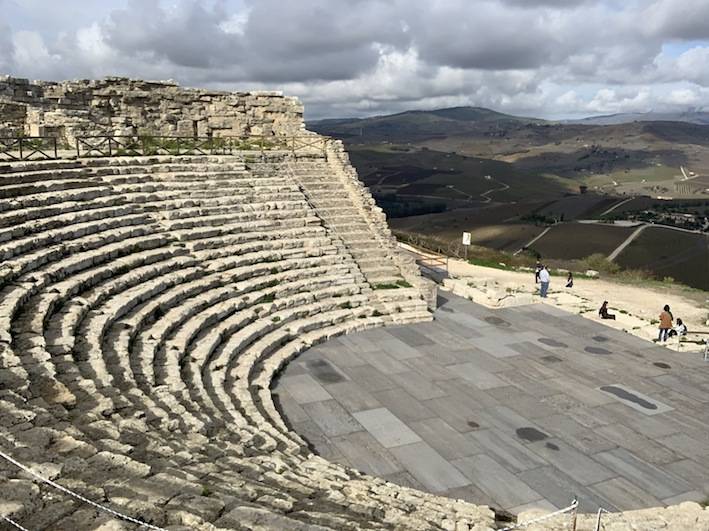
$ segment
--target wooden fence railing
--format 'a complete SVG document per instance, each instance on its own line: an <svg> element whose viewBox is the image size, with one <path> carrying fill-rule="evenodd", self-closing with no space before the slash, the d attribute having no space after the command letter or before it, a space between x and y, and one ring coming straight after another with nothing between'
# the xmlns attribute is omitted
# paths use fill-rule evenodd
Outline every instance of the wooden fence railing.
<svg viewBox="0 0 709 531"><path fill-rule="evenodd" d="M294 156L311 155L325 156L327 143L330 138L317 135L270 136L260 135L216 137L197 137L130 135L90 135L75 137L74 147L61 146L57 137L37 136L0 137L0 161L47 160L70 156L72 150L77 158L90 157L143 156L166 155L229 155L239 152L255 152L263 156L270 151L284 151Z"/></svg>
<svg viewBox="0 0 709 531"><path fill-rule="evenodd" d="M26 137L22 136L20 137L0 137L0 161L20 161L58 159L58 142L56 137L40 136L34 136Z"/></svg>

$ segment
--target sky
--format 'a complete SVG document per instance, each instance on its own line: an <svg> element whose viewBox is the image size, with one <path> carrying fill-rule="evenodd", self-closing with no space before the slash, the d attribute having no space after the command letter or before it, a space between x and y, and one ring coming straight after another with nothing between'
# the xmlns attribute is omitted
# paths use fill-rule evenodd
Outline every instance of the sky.
<svg viewBox="0 0 709 531"><path fill-rule="evenodd" d="M555 119L624 112L709 110L709 0L126 0L0 0L0 74L44 80L76 79L124 76L155 80L172 79L186 86L233 90L279 90L303 100L307 119L385 114L411 109L428 109L466 105L481 106L513 114Z"/></svg>

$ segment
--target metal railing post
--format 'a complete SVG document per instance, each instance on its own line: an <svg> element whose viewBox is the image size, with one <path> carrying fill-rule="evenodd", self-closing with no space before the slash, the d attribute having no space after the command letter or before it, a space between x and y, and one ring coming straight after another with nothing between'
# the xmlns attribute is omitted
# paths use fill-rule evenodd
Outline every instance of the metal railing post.
<svg viewBox="0 0 709 531"><path fill-rule="evenodd" d="M19 142L19 150L20 160L23 160L23 139L24 138L20 137Z"/></svg>
<svg viewBox="0 0 709 531"><path fill-rule="evenodd" d="M52 137L53 141L54 153L54 158L57 159L58 157L57 143L57 139L56 137Z"/></svg>

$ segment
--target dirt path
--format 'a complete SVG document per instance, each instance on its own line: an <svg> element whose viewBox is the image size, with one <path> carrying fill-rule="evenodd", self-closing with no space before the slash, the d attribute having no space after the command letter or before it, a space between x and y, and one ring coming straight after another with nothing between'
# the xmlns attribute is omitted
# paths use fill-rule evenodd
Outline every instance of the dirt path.
<svg viewBox="0 0 709 531"><path fill-rule="evenodd" d="M451 277L471 291L473 300L481 303L500 301L502 305L514 298L521 298L527 303L543 303L552 305L648 340L654 339L658 334L656 321L664 304L669 304L675 317L681 317L692 333L709 331L709 292L704 299L700 296L693 300L678 291L673 293L670 284L667 289L630 285L603 279L575 278L573 288L565 288L565 277L552 276L548 298L543 300L538 296L533 271L510 271L472 265L462 260L450 258L448 262L448 270ZM618 316L616 321L600 320L597 311L604 300L609 301L610 311ZM682 350L699 350L698 346L683 345ZM402 245L406 249L411 247Z"/></svg>

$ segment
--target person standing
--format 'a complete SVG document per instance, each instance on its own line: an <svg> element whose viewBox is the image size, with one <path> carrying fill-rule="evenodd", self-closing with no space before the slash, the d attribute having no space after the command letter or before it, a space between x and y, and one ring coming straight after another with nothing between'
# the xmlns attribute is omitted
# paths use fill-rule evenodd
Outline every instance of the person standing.
<svg viewBox="0 0 709 531"><path fill-rule="evenodd" d="M535 284L539 283L539 276L542 269L542 266L539 260L537 260L535 267Z"/></svg>
<svg viewBox="0 0 709 531"><path fill-rule="evenodd" d="M550 275L548 269L543 264L539 273L540 290L540 294L542 298L546 298L550 282Z"/></svg>
<svg viewBox="0 0 709 531"><path fill-rule="evenodd" d="M659 317L660 324L659 325L659 334L658 341L665 342L667 339L669 331L672 327L673 316L672 316L669 305L665 305Z"/></svg>

